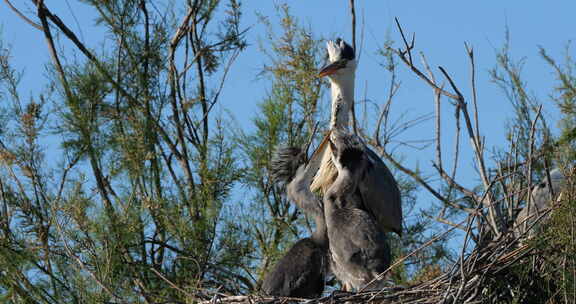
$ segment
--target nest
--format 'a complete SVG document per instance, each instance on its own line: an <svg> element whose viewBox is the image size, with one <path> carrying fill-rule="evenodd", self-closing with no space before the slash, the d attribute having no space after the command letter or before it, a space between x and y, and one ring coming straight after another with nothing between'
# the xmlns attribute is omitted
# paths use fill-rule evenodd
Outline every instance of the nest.
<svg viewBox="0 0 576 304"><path fill-rule="evenodd" d="M355 293L337 291L328 296L311 300L288 298L279 298L253 295L245 296L234 296L226 297L216 296L204 303L227 303L231 304L264 303L286 303L290 302L315 303L401 303L405 304L438 303L485 303L487 299L493 299L488 302L494 302L495 299L508 297L508 295L500 294L499 288L490 288L491 283L507 279L507 269L530 256L534 246L527 244L517 247L517 241L511 234L495 242L491 242L485 246L479 246L470 254L454 265L450 271L428 281L412 286L404 287L396 286L374 291L366 291Z"/></svg>
<svg viewBox="0 0 576 304"><path fill-rule="evenodd" d="M464 221L432 239L406 256L397 260L381 277L385 277L388 273L407 259L440 239L444 238L453 230L463 223L468 222L460 256L452 266L442 273L419 283L407 286L392 286L376 290L353 292L336 291L326 296L315 299L302 299L256 295L230 296L215 293L211 297L203 296L204 303L227 303L231 304L280 303L383 303L421 304L482 303L545 303L570 302L563 299L555 301L560 295L556 285L551 288L545 284L561 283L566 279L556 276L568 267L573 277L568 280L572 283L576 282L576 255L572 251L569 263L560 251L566 252L574 249L562 248L565 244L547 246L555 242L549 240L559 238L557 231L547 232L554 224L547 222L556 214L569 213L571 222L562 224L555 229L575 231L574 206L567 210L554 210L571 205L563 202L573 202L575 192L573 188L569 191L564 190L551 202L551 206L524 216L515 223L510 223L507 231L495 237L486 223L481 223L481 230L475 239L476 245L471 251L467 251L472 223L477 220L480 213L479 208ZM329 180L332 173L329 158L323 158L324 172L315 176L318 182L317 187L321 188L324 181ZM576 299L576 283L573 289L565 293ZM570 248L576 246L572 237ZM546 246L540 246L541 241L548 242ZM531 239L536 234L538 238Z"/></svg>
<svg viewBox="0 0 576 304"><path fill-rule="evenodd" d="M511 228L508 233L502 235L496 240L481 242L469 254L463 251L457 262L447 271L436 277L412 286L393 286L374 291L348 292L336 291L329 295L318 299L302 299L275 297L255 295L237 296L215 295L202 303L250 304L257 303L333 303L401 303L405 304L444 303L510 303L514 299L518 300L519 296L514 294L520 279L515 266L532 264L540 258L534 242L527 242L521 243L523 236L515 235ZM439 236L407 256L399 260L391 266L389 270L400 264L407 258L447 234L450 230ZM529 292L524 294L520 302L531 302L527 298L531 296ZM537 222L543 221L544 216L539 216Z"/></svg>

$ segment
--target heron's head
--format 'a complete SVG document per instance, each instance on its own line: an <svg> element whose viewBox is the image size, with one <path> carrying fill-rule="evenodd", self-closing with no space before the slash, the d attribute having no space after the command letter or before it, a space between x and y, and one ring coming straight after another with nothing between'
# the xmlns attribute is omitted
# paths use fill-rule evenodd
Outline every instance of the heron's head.
<svg viewBox="0 0 576 304"><path fill-rule="evenodd" d="M319 77L329 76L332 80L339 80L340 78L353 76L356 68L355 50L343 40L339 38L333 41L331 40L327 41L328 59L328 64L319 70Z"/></svg>
<svg viewBox="0 0 576 304"><path fill-rule="evenodd" d="M283 183L287 184L293 179L299 167L300 166L305 163L305 154L300 148L296 147L281 147L276 150L271 161L270 172L272 179L275 183Z"/></svg>
<svg viewBox="0 0 576 304"><path fill-rule="evenodd" d="M362 171L367 162L365 150L365 146L361 141L359 137L353 134L350 134L344 131L337 130L333 130L330 136L330 145L332 152L333 160L334 164L339 171L344 168L354 171Z"/></svg>

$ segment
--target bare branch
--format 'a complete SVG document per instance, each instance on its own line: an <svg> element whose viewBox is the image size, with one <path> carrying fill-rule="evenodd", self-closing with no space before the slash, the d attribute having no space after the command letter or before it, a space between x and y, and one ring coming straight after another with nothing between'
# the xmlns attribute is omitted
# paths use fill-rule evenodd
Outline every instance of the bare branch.
<svg viewBox="0 0 576 304"><path fill-rule="evenodd" d="M44 30L42 26L39 25L27 17L23 14L15 7L12 4L9 0L4 0L5 3L21 18L26 22L31 25L35 28L41 31L43 31Z"/></svg>
<svg viewBox="0 0 576 304"><path fill-rule="evenodd" d="M349 2L350 6L351 16L352 36L352 46L355 52L357 51L356 44L356 20L355 5L354 0L350 0Z"/></svg>
<svg viewBox="0 0 576 304"><path fill-rule="evenodd" d="M387 133L388 129L388 122L390 110L393 99L401 85L396 80L397 75L393 63L391 69L390 67L391 75L390 84L387 99L382 109L380 114L376 125L376 129L374 133L374 137L378 145L382 145L380 141L380 133L382 126L384 120L384 129ZM383 145L387 145L387 141Z"/></svg>
<svg viewBox="0 0 576 304"><path fill-rule="evenodd" d="M354 0L350 0L351 19L352 27L352 46L356 55L357 59L360 56L356 47L356 16L355 11ZM352 125L354 133L354 134L358 134L356 117L355 114L355 100L353 100L352 103L351 107Z"/></svg>
<svg viewBox="0 0 576 304"><path fill-rule="evenodd" d="M410 176L427 190L434 196L445 204L449 205L456 209L464 211L471 214L476 211L473 209L458 205L452 202L438 192L431 186L417 173L405 167L399 163L387 152L382 147L377 145L373 140L371 143L378 151L382 155L389 161L397 168L406 174Z"/></svg>
<svg viewBox="0 0 576 304"><path fill-rule="evenodd" d="M433 167L437 170L440 175L446 182L450 187L454 187L465 195L475 200L476 201L480 201L479 197L473 192L470 190L464 187L458 183L440 167L436 164L433 163Z"/></svg>
<svg viewBox="0 0 576 304"><path fill-rule="evenodd" d="M43 0L36 1L37 9L37 14L42 24L42 28L48 45L49 51L55 66L57 70L65 90L67 97L70 98L72 97L69 85L65 74L56 50L52 36L46 17L49 13L43 4Z"/></svg>
<svg viewBox="0 0 576 304"><path fill-rule="evenodd" d="M536 126L538 120L541 114L542 105L540 105L537 111L536 116L532 122L530 133L530 143L529 150L528 163L526 171L527 180L530 187L532 184L532 164L534 159L533 154L535 138ZM527 202L526 209L527 207L527 214L531 214L532 200L533 198L531 193L528 193ZM526 231L526 223L524 223L524 231ZM549 187L552 188L551 183Z"/></svg>
<svg viewBox="0 0 576 304"><path fill-rule="evenodd" d="M410 45L407 41L405 37L402 29L396 17L396 23L401 34L405 46L405 50L399 49L398 50L391 47L387 47L388 49L396 54L415 74L435 89L439 90L443 95L455 100L459 97L451 93L440 88L433 80L428 77L421 71L417 67L413 65L412 61L411 52L414 47L415 41L415 35L413 35ZM408 54L408 57L405 55Z"/></svg>
<svg viewBox="0 0 576 304"><path fill-rule="evenodd" d="M472 97L474 109L475 132L476 136L480 138L479 123L479 119L478 115L480 114L478 112L477 101L476 83L475 78L475 68L474 53L473 48L468 46L469 45L465 43L465 47L470 60L471 85L472 91Z"/></svg>
<svg viewBox="0 0 576 304"><path fill-rule="evenodd" d="M454 100L457 101L461 111L462 111L465 121L469 137L473 145L474 150L476 155L477 161L479 168L482 181L484 185L485 189L487 189L489 184L489 180L487 176L483 155L483 147L475 133L472 127L470 116L468 112L465 100L463 96L451 78L445 70L445 69L440 66L439 68L449 82L452 88L456 93L458 97ZM488 200L491 200L490 196Z"/></svg>
<svg viewBox="0 0 576 304"><path fill-rule="evenodd" d="M413 33L412 39L410 44L408 44L408 43L401 27L399 21L397 17L395 17L395 21L397 26L399 30L404 43L406 48L405 50L406 51L400 52L404 54L407 53L408 55L408 61L411 66L413 65L412 57L411 52L414 47L415 37L415 33Z"/></svg>
<svg viewBox="0 0 576 304"><path fill-rule="evenodd" d="M457 228L455 226L448 229L444 232L434 237L412 252L405 256L395 261L395 263L390 266L383 272L376 276L373 280L366 284L364 288L361 289L357 292L361 292L368 286L372 283L383 278L394 268L398 265L402 264L405 260L414 255L425 248L429 246L438 240L443 238L455 229ZM460 225L467 221L465 220L457 224Z"/></svg>

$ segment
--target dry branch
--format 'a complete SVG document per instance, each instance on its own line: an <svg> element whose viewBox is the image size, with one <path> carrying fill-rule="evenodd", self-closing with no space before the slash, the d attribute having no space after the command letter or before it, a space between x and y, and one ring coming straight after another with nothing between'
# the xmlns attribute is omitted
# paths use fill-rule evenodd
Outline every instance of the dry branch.
<svg viewBox="0 0 576 304"><path fill-rule="evenodd" d="M449 270L442 274L427 281L411 286L392 286L378 290L364 291L356 293L336 291L325 297L310 300L252 295L242 296L216 296L209 300L202 303L235 303L239 304L252 303L292 303L296 302L307 303L391 303L417 304L448 303L484 303L488 299L494 301L507 296L493 291L498 289L492 289L490 284L496 284L501 280L505 280L508 273L517 264L529 261L534 257L538 256L534 246L529 244L519 245L519 237L510 232L502 235L500 239L482 244L476 247L468 254L463 246L458 262ZM473 226L475 216L471 215L466 221L469 228ZM443 236L441 235L424 245L426 246ZM402 259L396 262L391 268L400 263ZM420 248L410 254L415 254Z"/></svg>

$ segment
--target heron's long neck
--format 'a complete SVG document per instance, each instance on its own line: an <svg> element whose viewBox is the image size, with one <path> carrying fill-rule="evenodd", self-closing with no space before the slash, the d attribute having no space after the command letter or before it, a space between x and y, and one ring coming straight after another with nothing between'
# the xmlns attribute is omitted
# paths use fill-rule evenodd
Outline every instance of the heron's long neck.
<svg viewBox="0 0 576 304"><path fill-rule="evenodd" d="M338 172L338 176L331 187L337 196L342 196L347 195L355 191L358 183L359 178L358 174L355 174L348 170L341 170Z"/></svg>
<svg viewBox="0 0 576 304"><path fill-rule="evenodd" d="M316 229L315 230L312 234L312 239L317 243L320 245L324 246L328 244L327 227L325 220L324 213L325 212L321 212L314 217Z"/></svg>
<svg viewBox="0 0 576 304"><path fill-rule="evenodd" d="M331 79L331 87L332 103L330 129L337 128L341 129L344 128L348 129L351 108L354 102L354 74L346 75L337 80Z"/></svg>
<svg viewBox="0 0 576 304"><path fill-rule="evenodd" d="M302 210L308 215L315 217L319 216L323 217L323 211L320 200L311 192L310 187L315 174L317 172L320 165L321 159L317 157L313 157L305 168L303 173L297 173L295 177L287 186L287 196Z"/></svg>

